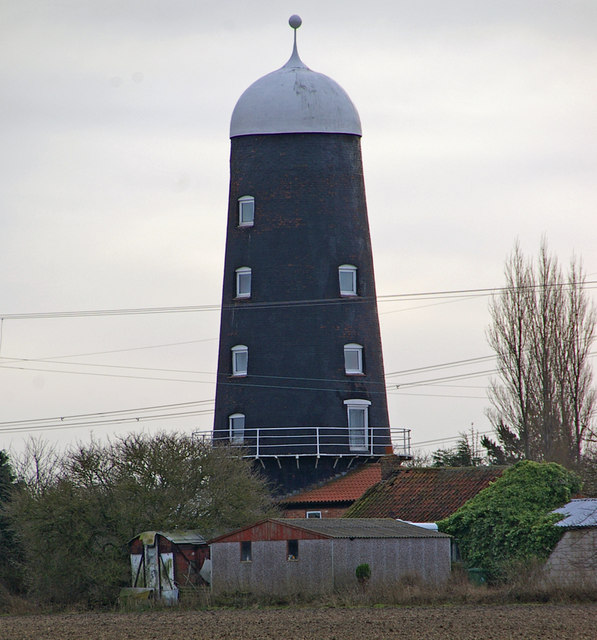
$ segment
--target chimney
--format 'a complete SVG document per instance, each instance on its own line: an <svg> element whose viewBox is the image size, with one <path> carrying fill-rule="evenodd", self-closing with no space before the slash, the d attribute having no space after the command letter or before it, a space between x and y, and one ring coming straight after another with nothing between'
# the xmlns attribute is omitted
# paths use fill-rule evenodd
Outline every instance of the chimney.
<svg viewBox="0 0 597 640"><path fill-rule="evenodd" d="M388 455L381 457L380 461L381 467L381 477L382 481L387 479L400 469L402 460L399 456L393 455Z"/></svg>

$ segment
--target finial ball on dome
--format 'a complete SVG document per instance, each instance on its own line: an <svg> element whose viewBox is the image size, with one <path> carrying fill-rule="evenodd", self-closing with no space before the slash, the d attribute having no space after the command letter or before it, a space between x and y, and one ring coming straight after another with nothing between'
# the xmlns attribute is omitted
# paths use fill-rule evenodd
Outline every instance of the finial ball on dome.
<svg viewBox="0 0 597 640"><path fill-rule="evenodd" d="M301 17L295 14L289 18L289 24L292 28L296 30L297 29L301 26L302 22L302 21Z"/></svg>

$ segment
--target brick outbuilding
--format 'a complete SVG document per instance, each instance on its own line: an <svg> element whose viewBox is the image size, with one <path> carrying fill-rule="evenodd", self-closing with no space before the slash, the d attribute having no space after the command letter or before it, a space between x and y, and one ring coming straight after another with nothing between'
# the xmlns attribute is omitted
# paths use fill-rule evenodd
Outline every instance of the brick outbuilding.
<svg viewBox="0 0 597 640"><path fill-rule="evenodd" d="M382 476L380 462L368 462L342 475L318 486L285 497L279 500L278 504L284 512L284 516L288 518L326 518L341 517L354 502L362 496L365 491L380 481Z"/></svg>
<svg viewBox="0 0 597 640"><path fill-rule="evenodd" d="M553 513L562 515L563 519L555 524L565 532L548 559L545 568L545 575L550 579L561 584L574 585L597 586L597 499L593 498L572 499L563 507L556 509Z"/></svg>
<svg viewBox="0 0 597 640"><path fill-rule="evenodd" d="M447 517L501 476L505 467L486 467L438 468L397 468L386 475L382 471L382 481L370 488L347 510L345 515L350 518L394 518L417 523L436 522Z"/></svg>

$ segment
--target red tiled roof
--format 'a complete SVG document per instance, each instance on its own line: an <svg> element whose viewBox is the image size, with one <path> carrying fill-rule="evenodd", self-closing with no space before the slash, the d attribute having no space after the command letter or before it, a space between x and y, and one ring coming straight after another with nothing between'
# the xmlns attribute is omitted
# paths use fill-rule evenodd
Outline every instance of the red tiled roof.
<svg viewBox="0 0 597 640"><path fill-rule="evenodd" d="M281 504L287 505L301 503L338 502L353 502L362 496L365 491L381 480L381 466L378 462L363 465L338 478L333 479L322 486L296 494L281 500Z"/></svg>
<svg viewBox="0 0 597 640"><path fill-rule="evenodd" d="M391 476L370 489L346 511L345 517L366 517L370 518L389 517L414 522L436 522L450 515L460 508L463 504L502 475L504 468L496 467L477 467L473 468L407 468L398 470Z"/></svg>

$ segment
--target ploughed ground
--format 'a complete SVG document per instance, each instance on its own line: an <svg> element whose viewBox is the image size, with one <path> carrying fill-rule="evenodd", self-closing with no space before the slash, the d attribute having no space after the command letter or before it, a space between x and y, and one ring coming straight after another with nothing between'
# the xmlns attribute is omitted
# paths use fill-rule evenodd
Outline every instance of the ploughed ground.
<svg viewBox="0 0 597 640"><path fill-rule="evenodd" d="M597 603L572 605L551 604L435 606L373 608L320 608L298 607L278 609L217 609L205 611L190 611L174 610L133 613L81 613L44 615L0 616L0 640L184 640L193 639L292 640L381 640L399 638L413 640L452 640L510 640L516 638L535 638L543 640L597 640Z"/></svg>

